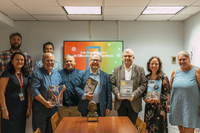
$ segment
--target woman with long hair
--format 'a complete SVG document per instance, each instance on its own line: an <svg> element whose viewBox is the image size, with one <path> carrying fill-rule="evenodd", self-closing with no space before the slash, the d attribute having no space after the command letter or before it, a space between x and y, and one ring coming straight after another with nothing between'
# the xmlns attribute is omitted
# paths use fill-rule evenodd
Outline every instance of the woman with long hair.
<svg viewBox="0 0 200 133"><path fill-rule="evenodd" d="M18 132L25 133L26 125L26 118L30 118L31 108L31 98L29 86L29 71L26 62L25 56L20 52L16 52L11 56L11 60L8 65L8 69L5 71L3 73L0 80L0 99L2 110L1 128L1 132Z"/></svg>
<svg viewBox="0 0 200 133"><path fill-rule="evenodd" d="M161 85L160 92L156 90L158 90L158 84L155 88L155 85L154 88L156 93L151 93L151 95L156 95L154 96L148 96L148 95L147 91L148 87L143 94L143 98L146 103L145 108L145 113L144 120L147 126L146 128L146 132L149 133L168 133L167 116L167 108L166 104L168 97L168 96L170 93L170 86L168 78L163 72L162 69L162 63L159 57L154 56L152 57L151 57L147 63L147 69L149 73L146 77L149 85L149 83L152 83L148 81L152 81L154 83L159 83L159 81ZM158 92L159 94L159 95L157 94Z"/></svg>

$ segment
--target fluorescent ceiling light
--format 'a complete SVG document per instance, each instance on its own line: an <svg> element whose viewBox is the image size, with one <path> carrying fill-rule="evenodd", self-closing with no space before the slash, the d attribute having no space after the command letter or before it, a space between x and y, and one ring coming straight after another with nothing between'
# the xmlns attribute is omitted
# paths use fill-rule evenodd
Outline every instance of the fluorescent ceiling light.
<svg viewBox="0 0 200 133"><path fill-rule="evenodd" d="M176 14L177 13L185 7L186 6L148 6L143 12L142 14Z"/></svg>
<svg viewBox="0 0 200 133"><path fill-rule="evenodd" d="M86 7L72 6L64 6L64 8L68 15L69 14L74 14L72 15L76 14L78 15L89 14L101 14L101 7Z"/></svg>

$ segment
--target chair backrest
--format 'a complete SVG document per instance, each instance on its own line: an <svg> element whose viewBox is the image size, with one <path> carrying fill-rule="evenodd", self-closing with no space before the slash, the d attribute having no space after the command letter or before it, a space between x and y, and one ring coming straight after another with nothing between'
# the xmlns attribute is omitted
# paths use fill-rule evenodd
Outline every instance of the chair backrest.
<svg viewBox="0 0 200 133"><path fill-rule="evenodd" d="M55 131L60 122L59 117L57 112L51 117L51 121L53 132Z"/></svg>
<svg viewBox="0 0 200 133"><path fill-rule="evenodd" d="M142 119L141 121L140 117L137 117L136 124L135 126L139 133L145 133L146 129L146 124Z"/></svg>
<svg viewBox="0 0 200 133"><path fill-rule="evenodd" d="M38 127L34 133L41 133L40 127L39 129Z"/></svg>

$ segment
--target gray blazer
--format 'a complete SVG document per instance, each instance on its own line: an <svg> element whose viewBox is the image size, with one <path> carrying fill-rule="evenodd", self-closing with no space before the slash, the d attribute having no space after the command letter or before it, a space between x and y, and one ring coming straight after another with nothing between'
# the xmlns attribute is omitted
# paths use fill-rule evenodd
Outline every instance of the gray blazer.
<svg viewBox="0 0 200 133"><path fill-rule="evenodd" d="M133 101L132 100L131 105L133 109L136 113L139 113L142 109L142 95L145 90L147 86L147 83L145 75L144 68L140 66L133 64L132 69L131 80L133 80L133 93L135 97ZM115 96L115 100L114 107L116 111L118 110L121 105L122 101L117 99L117 95L120 91L120 82L121 80L125 80L125 68L124 63L123 65L115 67L114 70L113 75L111 77L112 92L113 92Z"/></svg>

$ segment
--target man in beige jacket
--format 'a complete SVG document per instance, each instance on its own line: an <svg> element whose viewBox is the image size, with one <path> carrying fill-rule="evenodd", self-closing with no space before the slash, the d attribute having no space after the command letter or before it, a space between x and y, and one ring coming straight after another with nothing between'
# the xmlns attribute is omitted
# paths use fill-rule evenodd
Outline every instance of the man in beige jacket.
<svg viewBox="0 0 200 133"><path fill-rule="evenodd" d="M118 112L118 116L128 116L129 118L132 122L135 125L138 114L142 109L142 94L145 90L146 89L147 83L144 70L143 67L133 64L133 61L135 58L133 51L130 49L125 49L123 53L123 57L122 57L124 64L120 66L115 67L114 70L113 74L111 78L112 92L114 93L115 97L115 104L114 102L115 107L114 107L117 112ZM120 86L121 80L133 80L133 84L132 97L131 99L124 99L120 98Z"/></svg>

